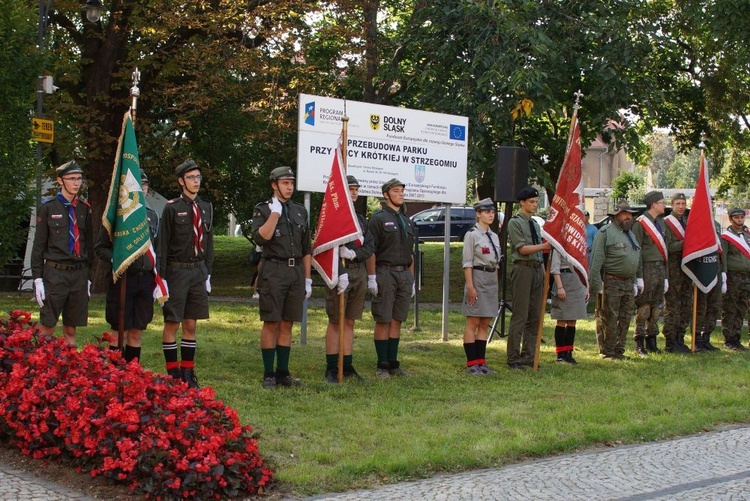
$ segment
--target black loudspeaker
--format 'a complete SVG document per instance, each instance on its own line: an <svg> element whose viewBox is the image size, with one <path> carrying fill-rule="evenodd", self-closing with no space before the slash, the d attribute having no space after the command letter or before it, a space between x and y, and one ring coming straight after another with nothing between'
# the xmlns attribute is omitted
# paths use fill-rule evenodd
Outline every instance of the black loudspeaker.
<svg viewBox="0 0 750 501"><path fill-rule="evenodd" d="M516 202L516 194L528 185L528 173L529 151L528 149L516 147L499 147L497 154L497 161L495 183L495 196L494 198L496 202Z"/></svg>

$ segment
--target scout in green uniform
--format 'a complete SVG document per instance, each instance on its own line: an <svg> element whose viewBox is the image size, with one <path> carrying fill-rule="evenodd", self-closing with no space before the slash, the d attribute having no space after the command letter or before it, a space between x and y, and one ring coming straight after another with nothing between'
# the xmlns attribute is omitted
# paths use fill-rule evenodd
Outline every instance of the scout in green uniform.
<svg viewBox="0 0 750 501"><path fill-rule="evenodd" d="M721 252L719 258L721 273L719 277L720 282L713 287L709 293L704 293L698 289L696 320L696 345L700 344L705 351L718 351L717 347L711 344L710 339L712 333L715 329L722 309L722 297L727 291L727 284L726 261L725 255ZM718 222L714 221L715 230L718 237L721 238L722 229Z"/></svg>
<svg viewBox="0 0 750 501"><path fill-rule="evenodd" d="M128 267L125 285L124 323L124 346L123 357L128 362L141 357L141 339L142 333L153 318L154 306L153 292L155 285L155 278L153 266L148 254L143 254ZM105 311L105 318L111 329L113 340L110 345L111 350L117 350L117 334L119 327L119 320L121 283L111 281L111 268L107 279L108 286L106 294ZM112 261L113 251L113 244L105 227L102 225L95 247L96 256L110 266ZM159 217L154 210L146 206L147 218L153 244L158 234ZM147 175L142 170L141 175L142 194L147 195L149 183Z"/></svg>
<svg viewBox="0 0 750 501"><path fill-rule="evenodd" d="M42 333L51 335L62 312L63 336L69 344L76 345L76 327L87 325L91 280L91 266L94 254L91 208L87 202L78 197L83 181L82 170L74 160L56 168L57 180L60 190L56 197L42 204L37 210L36 227L31 258L31 264L36 300L40 307L40 329Z"/></svg>
<svg viewBox="0 0 750 501"><path fill-rule="evenodd" d="M664 293L668 290L667 260L668 256L664 234L662 216L665 209L664 195L658 191L653 191L646 194L644 201L647 208L646 212L637 219L633 226L632 233L641 249L641 259L637 276L637 284L639 292L635 299L636 309L636 326L634 336L636 355L641 356L647 356L649 352L660 353L656 341L659 331L658 321L660 314L660 305L663 300Z"/></svg>
<svg viewBox="0 0 750 501"><path fill-rule="evenodd" d="M624 353L626 338L634 307L634 297L637 292L635 280L640 259L640 249L630 231L633 216L637 211L628 206L627 202L622 201L617 204L615 211L608 214L611 218L611 222L600 229L594 239L590 268L591 292L597 296L596 321L596 334L601 357L608 359L625 359Z"/></svg>
<svg viewBox="0 0 750 501"><path fill-rule="evenodd" d="M208 296L211 291L211 272L214 258L212 222L213 214L212 205L198 196L202 179L201 168L189 158L175 169L181 191L180 197L168 201L163 211L157 241L157 264L159 272L169 286L169 299L163 306L164 323L163 334L163 349L168 374L176 379L182 379L192 388L199 387L195 371L196 334L197 320L209 318ZM181 323L182 327L180 350L181 361L178 363L176 334Z"/></svg>
<svg viewBox="0 0 750 501"><path fill-rule="evenodd" d="M662 332L666 340L666 352L689 354L691 350L684 344L684 336L692 315L692 297L693 285L691 280L681 269L683 245L687 221L686 210L686 198L684 193L675 193L671 199L672 213L664 218L665 236L669 256L668 261L669 287L665 294L665 319ZM698 351L703 351L701 342L696 344Z"/></svg>
<svg viewBox="0 0 750 501"><path fill-rule="evenodd" d="M326 367L325 378L329 383L338 384L339 335L339 294L345 294L345 304L344 361L343 374L345 378L362 379L352 365L353 359L352 351L354 327L355 320L361 319L367 290L367 277L366 262L374 250L374 244L373 239L364 216L357 214L358 221L363 233L363 243L351 242L339 248L339 256L343 261L338 287L326 290L326 310L329 320L326 332ZM354 176L348 175L347 180L352 202L356 202L360 185Z"/></svg>
<svg viewBox="0 0 750 501"><path fill-rule="evenodd" d="M727 292L723 300L722 330L725 342L725 348L732 351L745 351L746 349L741 343L741 333L745 315L747 313L750 302L750 236L744 231L745 211L739 208L734 208L729 211L730 225L722 234L721 240L727 279Z"/></svg>
<svg viewBox="0 0 750 501"><path fill-rule="evenodd" d="M256 205L252 222L253 240L262 247L262 258L258 280L259 305L260 317L263 322L261 334L261 349L264 367L263 388L299 386L303 383L292 377L289 371L289 363L293 322L302 320L304 299L310 297L312 291L311 268L311 243L307 211L303 206L290 199L294 191L295 175L290 167L285 166L272 169L270 177L273 194L271 199ZM274 371L274 358L277 363Z"/></svg>
<svg viewBox="0 0 750 501"><path fill-rule="evenodd" d="M507 364L512 369L522 369L533 364L537 332L543 299L543 251L551 249L551 244L541 241L541 229L531 216L537 211L539 192L531 186L521 190L517 195L521 210L508 222L508 237L510 244L512 260L511 282L512 294L512 312L509 328L507 346Z"/></svg>
<svg viewBox="0 0 750 501"><path fill-rule="evenodd" d="M381 189L386 203L371 218L368 225L373 237L374 252L367 261L368 289L372 295L372 314L375 321L374 340L378 360L376 370L376 377L383 378L405 375L398 360L398 351L402 322L407 318L409 306L409 298L415 296L413 259L415 236L414 224L403 212L405 184L394 178L384 183Z"/></svg>

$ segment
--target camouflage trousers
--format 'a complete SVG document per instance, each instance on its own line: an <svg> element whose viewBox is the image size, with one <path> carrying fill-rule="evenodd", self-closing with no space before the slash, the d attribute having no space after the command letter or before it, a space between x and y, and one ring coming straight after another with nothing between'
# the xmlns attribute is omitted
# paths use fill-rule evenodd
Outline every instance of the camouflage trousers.
<svg viewBox="0 0 750 501"><path fill-rule="evenodd" d="M692 318L693 293L693 284L691 279L680 269L680 260L679 256L670 256L669 267L669 288L665 295L664 324L662 330L663 335L669 342L677 338L683 338Z"/></svg>
<svg viewBox="0 0 750 501"><path fill-rule="evenodd" d="M596 335L600 354L609 357L624 355L626 338L634 307L633 281L610 279L604 278L603 298L597 298L597 308L595 312L596 326Z"/></svg>
<svg viewBox="0 0 750 501"><path fill-rule="evenodd" d="M645 337L651 337L655 338L659 333L658 321L660 314L660 305L663 299L664 293L664 282L666 275L666 265L661 261L643 262L643 270L644 290L635 298L636 312L636 323L634 337L635 340L641 339Z"/></svg>
<svg viewBox="0 0 750 501"><path fill-rule="evenodd" d="M722 296L721 289L722 281L720 275L718 283L708 294L698 291L697 309L696 316L696 332L702 332L710 335L716 327L718 319L720 315L722 306Z"/></svg>
<svg viewBox="0 0 750 501"><path fill-rule="evenodd" d="M722 327L725 343L732 344L740 343L741 334L744 318L750 304L750 272L741 272L727 271L727 292L723 300L723 308Z"/></svg>

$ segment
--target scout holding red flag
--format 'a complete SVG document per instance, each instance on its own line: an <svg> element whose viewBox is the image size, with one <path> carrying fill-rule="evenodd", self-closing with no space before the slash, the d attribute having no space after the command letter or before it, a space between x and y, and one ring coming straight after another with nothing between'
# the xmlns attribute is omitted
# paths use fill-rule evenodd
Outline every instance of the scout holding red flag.
<svg viewBox="0 0 750 501"><path fill-rule="evenodd" d="M559 176L547 221L542 229L543 236L550 243L554 250L551 257L558 253L557 275L562 275L561 271L568 270L580 283L576 290L585 295L583 303L585 311L585 300L588 296L588 262L584 213L584 201L581 162L580 129L577 113L582 92L575 93L576 97L564 163ZM559 318L555 334L559 360L569 363L575 363L572 355L575 333L575 319ZM534 369L538 370L538 360L542 334L544 313L546 306L546 301L541 304L542 312L539 323L534 364ZM563 301L574 301L573 291L565 291L561 277L556 277L557 298ZM547 297L552 258L548 262L544 281L545 287L543 298ZM561 316L570 316L564 312Z"/></svg>

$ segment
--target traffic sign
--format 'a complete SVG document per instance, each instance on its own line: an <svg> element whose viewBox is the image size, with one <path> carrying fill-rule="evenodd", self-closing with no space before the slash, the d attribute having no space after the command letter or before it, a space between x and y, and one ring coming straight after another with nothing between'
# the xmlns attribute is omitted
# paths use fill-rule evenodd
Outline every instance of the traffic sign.
<svg viewBox="0 0 750 501"><path fill-rule="evenodd" d="M54 143L54 121L35 117L32 120L31 139L39 142L50 143Z"/></svg>

